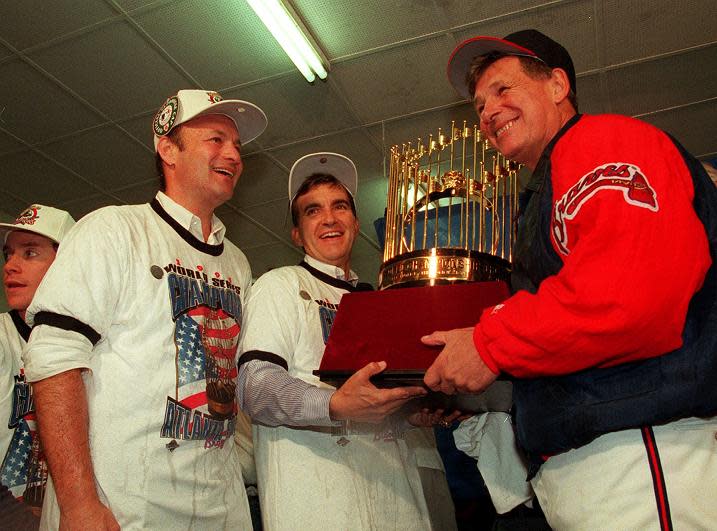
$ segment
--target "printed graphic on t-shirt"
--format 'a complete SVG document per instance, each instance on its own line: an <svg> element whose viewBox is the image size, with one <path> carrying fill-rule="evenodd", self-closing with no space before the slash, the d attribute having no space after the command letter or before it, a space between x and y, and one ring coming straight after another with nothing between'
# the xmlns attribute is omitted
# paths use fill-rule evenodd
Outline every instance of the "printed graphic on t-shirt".
<svg viewBox="0 0 717 531"><path fill-rule="evenodd" d="M15 430L6 454L0 466L0 479L3 484L10 489L14 496L32 507L41 508L47 483L48 471L46 460L41 448L40 441L36 428L32 390L30 385L26 380L22 368L20 374L15 376L15 382L11 414L7 427Z"/></svg>
<svg viewBox="0 0 717 531"><path fill-rule="evenodd" d="M338 304L334 304L324 300L315 299L314 301L319 305L319 315L322 328L323 341L325 345L328 340L338 308Z"/></svg>
<svg viewBox="0 0 717 531"><path fill-rule="evenodd" d="M190 269L182 267L178 259L175 264L170 264L164 268L166 272L175 331L174 338L176 349L175 365L176 371L176 383L175 396L168 396L161 437L173 439L167 446L171 450L175 449L181 440L203 440L206 448L223 446L227 438L233 435L236 421L237 407L235 397L235 385L237 373L236 354L240 332L241 314L240 288L216 272L211 279L201 267Z"/></svg>

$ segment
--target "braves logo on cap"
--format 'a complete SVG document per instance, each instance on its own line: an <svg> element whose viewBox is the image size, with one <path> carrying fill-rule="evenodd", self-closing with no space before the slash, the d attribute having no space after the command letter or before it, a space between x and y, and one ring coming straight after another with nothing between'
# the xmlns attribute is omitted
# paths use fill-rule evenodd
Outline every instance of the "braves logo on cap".
<svg viewBox="0 0 717 531"><path fill-rule="evenodd" d="M19 225L34 225L39 218L39 207L35 205L32 205L22 212L15 221L14 224Z"/></svg>
<svg viewBox="0 0 717 531"><path fill-rule="evenodd" d="M172 127L176 119L178 108L178 98L175 96L169 98L155 116L153 120L153 125L154 133L158 136L166 135Z"/></svg>
<svg viewBox="0 0 717 531"><path fill-rule="evenodd" d="M222 96L217 92L213 91L211 92L207 92L207 95L209 99L210 103L217 103L223 100Z"/></svg>

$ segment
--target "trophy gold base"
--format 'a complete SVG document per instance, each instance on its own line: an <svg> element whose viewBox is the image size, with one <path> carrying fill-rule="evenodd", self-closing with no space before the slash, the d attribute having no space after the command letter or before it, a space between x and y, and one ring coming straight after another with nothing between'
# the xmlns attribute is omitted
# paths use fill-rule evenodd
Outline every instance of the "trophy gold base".
<svg viewBox="0 0 717 531"><path fill-rule="evenodd" d="M445 248L418 250L401 254L384 263L380 269L379 278L379 290L400 287L431 286L467 282L508 281L511 267L509 262L496 256L477 251L463 249Z"/></svg>

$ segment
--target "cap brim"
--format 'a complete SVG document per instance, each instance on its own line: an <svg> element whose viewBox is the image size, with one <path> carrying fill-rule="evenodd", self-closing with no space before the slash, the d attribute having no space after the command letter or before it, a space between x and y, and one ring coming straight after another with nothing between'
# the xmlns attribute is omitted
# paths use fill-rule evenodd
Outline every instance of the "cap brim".
<svg viewBox="0 0 717 531"><path fill-rule="evenodd" d="M494 52L531 57L538 57L533 51L500 38L484 36L479 36L467 40L458 45L452 53L448 61L447 70L448 79L460 96L471 101L474 95L468 90L468 76L473 60L477 57L489 54Z"/></svg>
<svg viewBox="0 0 717 531"><path fill-rule="evenodd" d="M288 190L290 202L292 201L301 186L307 177L317 173L332 175L343 184L351 195L355 197L357 190L357 186L358 176L356 167L352 160L345 156L337 153L325 152L320 153L315 153L303 156L294 163L289 174ZM321 161L326 158L325 162Z"/></svg>
<svg viewBox="0 0 717 531"><path fill-rule="evenodd" d="M222 100L208 108L189 117L184 117L181 123L175 126L181 125L195 118L206 115L218 114L226 116L233 120L237 128L241 144L245 145L254 140L264 131L267 126L268 122L266 115L259 107L249 102L241 100ZM155 133L154 138L155 151L160 138Z"/></svg>
<svg viewBox="0 0 717 531"><path fill-rule="evenodd" d="M34 233L44 237L58 244L60 243L54 236L42 231L22 225L17 225L9 223L0 223L0 238L4 243L8 234L13 231L18 231Z"/></svg>

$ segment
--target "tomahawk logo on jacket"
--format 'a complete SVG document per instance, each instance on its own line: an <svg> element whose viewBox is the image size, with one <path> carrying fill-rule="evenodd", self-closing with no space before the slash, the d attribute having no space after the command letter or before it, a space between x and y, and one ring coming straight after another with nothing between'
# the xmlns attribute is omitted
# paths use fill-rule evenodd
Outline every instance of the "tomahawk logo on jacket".
<svg viewBox="0 0 717 531"><path fill-rule="evenodd" d="M578 214L582 206L598 193L607 190L620 190L625 201L630 205L655 211L659 209L657 201L657 194L639 167L628 163L617 162L602 165L587 173L560 198L555 203L551 225L551 229L557 246L560 252L565 255L569 254L568 237L566 222L575 218Z"/></svg>

